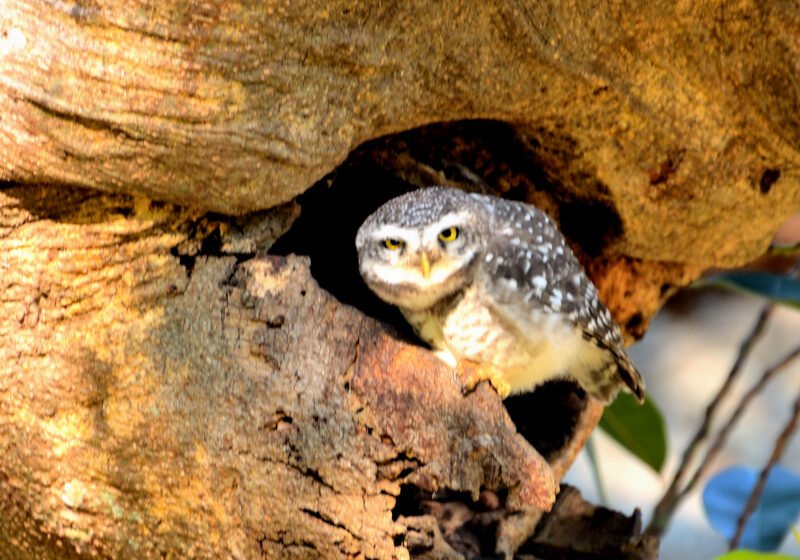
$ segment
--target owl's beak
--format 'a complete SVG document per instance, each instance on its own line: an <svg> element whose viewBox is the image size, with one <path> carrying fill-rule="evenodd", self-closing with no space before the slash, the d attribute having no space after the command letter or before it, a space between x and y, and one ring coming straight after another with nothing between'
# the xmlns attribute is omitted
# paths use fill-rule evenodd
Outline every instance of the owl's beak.
<svg viewBox="0 0 800 560"><path fill-rule="evenodd" d="M431 270L430 262L427 253L423 251L420 254L420 264L423 276L426 280L430 278Z"/></svg>

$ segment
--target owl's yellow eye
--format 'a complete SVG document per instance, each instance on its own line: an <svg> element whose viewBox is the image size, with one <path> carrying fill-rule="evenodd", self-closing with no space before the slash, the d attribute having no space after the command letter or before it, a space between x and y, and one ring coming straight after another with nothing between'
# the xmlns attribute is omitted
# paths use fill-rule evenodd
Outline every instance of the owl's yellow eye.
<svg viewBox="0 0 800 560"><path fill-rule="evenodd" d="M457 239L460 232L458 228L454 227L450 227L440 232L438 236L439 239L444 242L451 242Z"/></svg>
<svg viewBox="0 0 800 560"><path fill-rule="evenodd" d="M390 250L398 250L402 248L405 244L402 240L388 238L383 241L384 247Z"/></svg>

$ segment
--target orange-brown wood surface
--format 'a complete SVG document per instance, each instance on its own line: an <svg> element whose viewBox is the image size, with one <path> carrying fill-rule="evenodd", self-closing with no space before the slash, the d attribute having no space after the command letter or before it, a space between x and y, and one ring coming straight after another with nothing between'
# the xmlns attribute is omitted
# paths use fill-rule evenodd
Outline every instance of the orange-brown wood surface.
<svg viewBox="0 0 800 560"><path fill-rule="evenodd" d="M771 2L416 2L413 6L394 2L52 2L0 1L0 559L177 558L456 557L432 517L403 509L403 491L500 501L513 513L498 528L498 546L513 552L554 499L558 484L601 414L596 402L564 400L571 412L564 439L538 452L519 432L496 395L484 385L464 397L449 371L424 349L324 285L315 272L320 260L263 254L311 207L294 199L339 166L358 176L366 159L413 184L463 182L442 170L455 161L468 181L476 171L491 190L536 202L557 218L618 321L630 337L639 337L666 297L709 267L739 265L761 254L782 221L800 206L800 15L791 3ZM378 183L356 191L337 187L338 204L311 243L342 235L346 246L356 203L386 189ZM420 127L409 135L365 142Z"/></svg>

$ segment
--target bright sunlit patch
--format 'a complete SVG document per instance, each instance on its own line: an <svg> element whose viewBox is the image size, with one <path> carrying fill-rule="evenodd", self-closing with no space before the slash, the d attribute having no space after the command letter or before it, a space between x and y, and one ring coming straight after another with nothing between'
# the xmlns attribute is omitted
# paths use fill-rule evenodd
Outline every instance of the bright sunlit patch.
<svg viewBox="0 0 800 560"><path fill-rule="evenodd" d="M12 28L5 33L5 36L0 35L0 57L2 57L17 51L23 50L27 44L27 40L24 33L18 28Z"/></svg>

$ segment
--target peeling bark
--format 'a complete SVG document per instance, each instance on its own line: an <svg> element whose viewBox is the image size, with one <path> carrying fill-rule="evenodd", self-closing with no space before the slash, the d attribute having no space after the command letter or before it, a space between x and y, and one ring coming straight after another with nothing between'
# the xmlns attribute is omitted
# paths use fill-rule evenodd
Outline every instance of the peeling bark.
<svg viewBox="0 0 800 560"><path fill-rule="evenodd" d="M530 544L531 533L555 535L565 506L545 518L560 480L598 420L602 408L568 386L551 386L503 405L484 385L464 398L446 369L409 338L393 314L359 291L351 258L353 227L391 193L433 183L483 190L535 203L556 219L629 339L639 338L666 297L709 267L738 265L760 254L783 219L800 206L800 91L793 80L800 69L800 18L789 3L680 4L666 1L584 6L575 2L453 2L434 5L207 2L196 5L0 1L0 440L0 558L256 558L470 556L480 532L505 555ZM657 542L630 553L655 555ZM445 521L443 510L466 522Z"/></svg>
<svg viewBox="0 0 800 560"><path fill-rule="evenodd" d="M263 250L297 213L291 205L261 216L261 225L210 221L173 207L127 197L52 188L13 187L0 191L0 251L4 260L0 358L0 426L1 558L87 557L144 558L175 555L198 558L408 557L409 528L392 515L402 486L412 485L424 492L456 491L477 497L482 489L507 492L506 508L551 507L558 486L553 468L518 434L496 393L484 384L465 397L449 369L421 347L401 341L378 322L339 302L316 285L305 258L226 254L222 247L243 247L242 232L258 235Z"/></svg>

